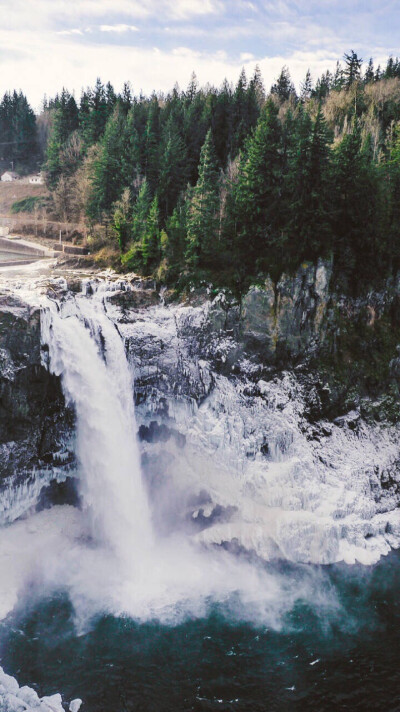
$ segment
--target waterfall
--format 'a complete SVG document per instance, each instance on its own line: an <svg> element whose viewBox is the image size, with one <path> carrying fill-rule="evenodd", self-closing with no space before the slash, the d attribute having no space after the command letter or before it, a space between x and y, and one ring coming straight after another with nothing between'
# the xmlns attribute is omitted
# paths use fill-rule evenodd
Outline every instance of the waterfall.
<svg viewBox="0 0 400 712"><path fill-rule="evenodd" d="M116 328L106 315L101 293L91 296L81 295L59 304L49 300L42 312L42 343L48 359L47 365L51 372L61 377L66 400L74 406L77 420L76 437L76 451L81 474L81 495L89 516L93 538L113 548L117 556L133 564L137 558L139 548L142 553L151 546L152 531L149 507L141 475L139 450L136 438L136 425L134 409L132 376L126 356L123 342Z"/></svg>
<svg viewBox="0 0 400 712"><path fill-rule="evenodd" d="M174 624L189 617L204 617L216 601L227 615L278 627L299 597L310 600L325 613L327 608L337 611L337 603L312 571L306 572L301 581L277 570L265 568L264 563L215 545L234 540L252 549L256 540L271 542L277 528L277 510L266 523L251 500L243 522L236 516L231 522L215 524L212 537L207 541L207 531L201 536L179 526L168 532L153 534L152 515L156 522L164 511L149 503L141 472L133 396L133 380L123 341L111 316L112 310L107 299L111 284L104 281L73 296L62 284L55 301L46 285L39 284L25 293L30 304L41 307L41 329L43 364L54 374L60 377L66 401L72 405L76 414L75 447L83 511L67 505L54 506L48 510L34 513L0 530L0 570L8 573L0 581L0 619L8 614L22 597L32 598L32 590L49 593L62 589L66 590L74 608L77 629L82 630L98 614L126 615L140 621L156 620ZM229 495L239 492L239 483L219 469L220 461L216 460L217 483ZM205 431L207 443L214 418L212 401L195 417L211 416L208 424L200 420L197 433ZM162 501L175 501L180 490L165 477ZM184 453L181 465L185 470L191 459L202 460L203 451L199 448ZM219 491L202 466L200 461L200 470L211 490ZM226 380L223 384L229 403L233 386ZM246 432L237 429L230 440L243 438ZM298 539L295 522L293 538Z"/></svg>

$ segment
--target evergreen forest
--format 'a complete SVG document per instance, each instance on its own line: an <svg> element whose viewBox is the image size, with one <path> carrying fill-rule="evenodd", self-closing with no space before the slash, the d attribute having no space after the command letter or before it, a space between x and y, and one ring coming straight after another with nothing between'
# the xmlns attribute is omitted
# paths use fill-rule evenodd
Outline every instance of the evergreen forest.
<svg viewBox="0 0 400 712"><path fill-rule="evenodd" d="M119 94L98 79L94 87L83 91L79 101L65 89L52 99L45 99L40 114L36 117L23 94L7 93L0 104L0 137L4 159L23 166L42 165L51 197L51 211L62 220L86 224L92 246L113 266L151 276L179 290L198 283L228 288L239 299L252 283L296 269L302 261L333 257L335 273L343 289L353 292L393 277L400 269L400 61L390 56L385 67L375 67L372 59L366 64L351 50L332 72L327 71L315 81L308 71L297 92L286 66L270 90L266 90L259 68L248 78L243 69L235 86L225 81L221 87L200 87L194 75L185 91L176 85L168 95L136 96L128 83Z"/></svg>

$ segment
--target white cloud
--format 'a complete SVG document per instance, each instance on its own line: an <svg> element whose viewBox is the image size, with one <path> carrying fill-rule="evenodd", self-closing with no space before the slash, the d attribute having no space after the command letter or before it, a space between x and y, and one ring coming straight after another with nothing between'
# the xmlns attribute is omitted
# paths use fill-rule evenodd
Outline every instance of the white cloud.
<svg viewBox="0 0 400 712"><path fill-rule="evenodd" d="M121 24L115 24L113 25L100 25L100 27L99 28L101 32L107 32L124 33L130 31L138 32L138 28L137 27L133 25Z"/></svg>
<svg viewBox="0 0 400 712"><path fill-rule="evenodd" d="M181 21L195 17L211 15L222 11L224 7L224 0L32 0L28 3L24 0L13 0L12 4L7 2L7 10L2 18L2 29L16 29L29 27L33 30L48 29L69 29L68 24L79 25L85 21L98 20L110 26L120 23L122 17L125 22L130 19L135 20L146 20L152 17L159 19ZM0 0L0 10L2 5L6 6L6 0Z"/></svg>
<svg viewBox="0 0 400 712"><path fill-rule="evenodd" d="M64 35L83 35L83 31L79 29L75 28L76 29L73 29L58 31L56 34L63 36Z"/></svg>
<svg viewBox="0 0 400 712"><path fill-rule="evenodd" d="M187 47L178 47L169 52L161 49L130 47L108 44L80 44L78 51L73 36L51 36L24 32L12 33L0 29L0 45L4 49L0 79L0 92L15 88L23 90L34 107L38 108L45 92L51 97L64 85L79 96L81 88L93 84L99 75L104 81L110 80L117 90L121 89L124 81L131 81L135 92L169 91L176 81L184 88L189 83L191 72L195 71L202 86L210 81L215 85L220 85L225 78L236 83L243 63L249 77L253 73L255 61L249 58L234 62L223 52L208 53L196 51ZM257 57L267 89L275 80L284 64L289 66L294 81L298 84L304 77L309 66L315 77L327 68L334 68L336 57L327 52L295 52L291 56Z"/></svg>
<svg viewBox="0 0 400 712"><path fill-rule="evenodd" d="M165 1L157 4L163 6L169 16L176 19L187 19L193 16L197 16L215 14L223 10L223 4L221 0L163 0Z"/></svg>
<svg viewBox="0 0 400 712"><path fill-rule="evenodd" d="M79 94L81 87L93 84L97 76L111 80L118 90L127 79L131 81L136 92L169 91L177 80L181 86L186 86L194 69L202 85L210 81L217 85L226 77L235 83L243 63L249 76L256 62L261 66L267 88L275 81L283 65L288 65L295 83L299 85L309 66L315 78L328 68L334 68L337 58L352 45L366 59L372 54L378 63L383 55L396 52L396 47L380 48L385 44L382 33L375 32L374 22L363 13L358 26L351 14L349 21L340 26L339 0L311 0L305 9L302 0L180 0L30 0L15 0L11 3L0 0L0 10L7 8L0 26L0 44L2 51L0 74L0 91L21 87L35 107L39 106L43 94L54 95L64 85ZM143 29L141 48L122 46L126 33L138 31ZM326 14L327 5L336 7L334 23ZM162 42L169 43L175 35L175 48L167 51ZM360 4L361 0L343 0L344 5ZM355 27L362 41L357 43L354 38ZM318 16L312 14L312 7L322 10ZM268 48L260 55L260 47ZM381 7L374 17L381 15ZM227 52L235 52L234 59ZM160 37L160 26L165 34Z"/></svg>

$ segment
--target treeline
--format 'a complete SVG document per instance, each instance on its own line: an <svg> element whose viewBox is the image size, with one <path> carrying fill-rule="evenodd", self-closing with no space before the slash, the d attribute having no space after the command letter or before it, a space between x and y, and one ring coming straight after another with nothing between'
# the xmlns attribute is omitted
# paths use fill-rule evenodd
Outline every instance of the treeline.
<svg viewBox="0 0 400 712"><path fill-rule="evenodd" d="M0 158L4 163L5 167L23 170L38 160L38 149L36 119L35 115L26 98L22 92L5 93L0 104Z"/></svg>
<svg viewBox="0 0 400 712"><path fill-rule="evenodd" d="M45 103L36 125L45 147L45 171L53 199L53 210L61 220L86 221L93 236L107 232L105 254L119 259L123 267L155 276L178 287L203 281L229 287L239 297L250 283L298 266L301 260L333 255L337 276L348 289L387 278L400 268L400 220L398 198L400 183L400 61L390 57L385 68L375 68L371 59L364 72L362 60L352 50L333 73L326 72L314 83L308 71L297 94L286 66L267 93L259 70L248 80L243 70L235 87L225 81L220 88L199 87L194 76L184 92L176 86L168 95L135 96L128 84L119 95L110 84L97 83L82 93L79 104L67 90Z"/></svg>

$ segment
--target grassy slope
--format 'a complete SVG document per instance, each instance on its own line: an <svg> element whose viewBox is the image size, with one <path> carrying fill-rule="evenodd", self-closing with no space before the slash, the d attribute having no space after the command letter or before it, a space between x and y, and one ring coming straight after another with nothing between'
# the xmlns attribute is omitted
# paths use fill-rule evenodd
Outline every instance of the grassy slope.
<svg viewBox="0 0 400 712"><path fill-rule="evenodd" d="M24 184L17 182L9 183L1 182L0 180L0 215L5 216L11 216L11 207L13 203L24 198L44 196L48 193L45 185L40 185Z"/></svg>

